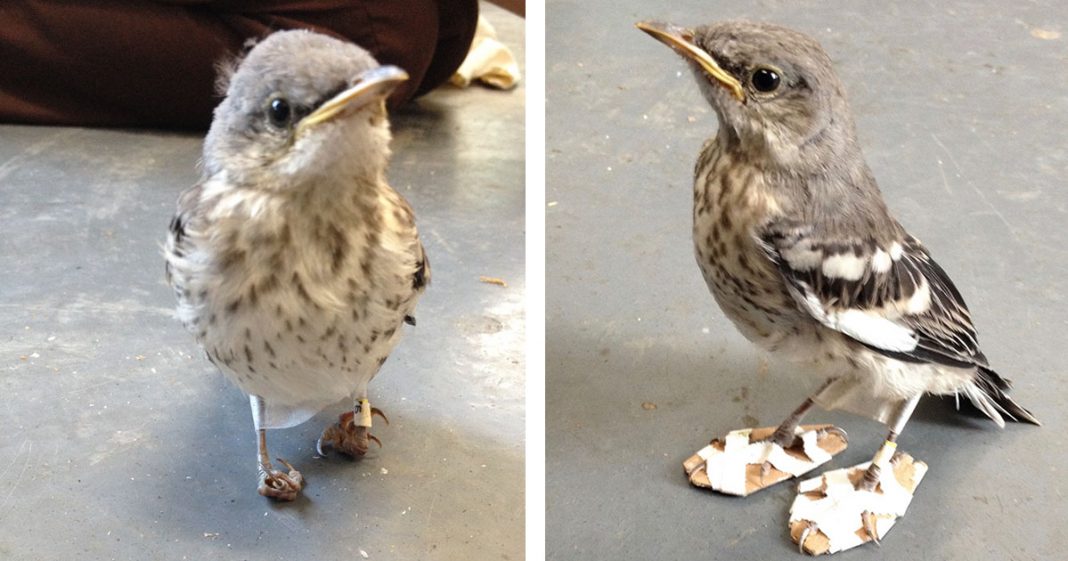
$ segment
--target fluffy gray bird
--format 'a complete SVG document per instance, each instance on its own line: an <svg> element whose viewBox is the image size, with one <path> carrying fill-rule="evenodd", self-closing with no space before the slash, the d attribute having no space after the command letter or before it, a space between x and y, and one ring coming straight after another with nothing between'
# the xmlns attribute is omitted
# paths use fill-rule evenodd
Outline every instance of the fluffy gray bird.
<svg viewBox="0 0 1068 561"><path fill-rule="evenodd" d="M386 183L390 133L384 98L408 76L400 68L379 65L370 54L358 46L308 31L285 31L272 34L250 51L233 73L204 144L202 181L181 195L165 247L167 279L176 292L179 317L223 374L249 395L258 442L259 493L279 500L294 500L303 485L302 475L282 459L288 473L271 466L264 429L289 427L305 421L327 406L350 397L354 408L325 430L317 445L320 453L331 447L358 458L368 449L372 414L381 412L369 405L367 387L399 339L402 322L414 323L413 310L429 279L429 268L408 203Z"/></svg>
<svg viewBox="0 0 1068 561"><path fill-rule="evenodd" d="M922 244L891 216L857 142L852 114L828 56L813 38L780 26L746 22L719 23L691 30L658 22L642 22L637 27L671 47L689 62L701 91L718 116L718 133L704 145L695 170L693 229L696 258L705 279L719 306L745 337L764 348L815 364L832 379L785 420L771 439L784 448L794 444L796 426L812 405L841 408L886 422L891 429L881 452L892 452L897 438L922 394L964 395L1000 427L1005 418L1037 424L1037 419L1007 395L1010 384L991 369L979 347L968 309L958 290ZM874 461L859 486L872 491L879 481L879 468Z"/></svg>

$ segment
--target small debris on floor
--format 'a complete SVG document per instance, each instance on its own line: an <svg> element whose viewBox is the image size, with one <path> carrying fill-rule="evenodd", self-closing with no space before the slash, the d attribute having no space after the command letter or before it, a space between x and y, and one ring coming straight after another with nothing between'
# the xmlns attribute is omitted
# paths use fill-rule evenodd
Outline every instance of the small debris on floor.
<svg viewBox="0 0 1068 561"><path fill-rule="evenodd" d="M1054 40L1060 38L1061 33L1055 30L1050 30L1039 28L1035 28L1030 31L1030 33L1033 37L1045 40Z"/></svg>
<svg viewBox="0 0 1068 561"><path fill-rule="evenodd" d="M646 401L641 404L642 409L649 411L657 409L657 405L652 402Z"/></svg>
<svg viewBox="0 0 1068 561"><path fill-rule="evenodd" d="M480 276L479 279L482 283L492 284L503 287L507 287L507 283L502 279L495 277L484 276Z"/></svg>
<svg viewBox="0 0 1068 561"><path fill-rule="evenodd" d="M369 558L369 555L365 550L361 549L360 548L359 552L362 558Z"/></svg>

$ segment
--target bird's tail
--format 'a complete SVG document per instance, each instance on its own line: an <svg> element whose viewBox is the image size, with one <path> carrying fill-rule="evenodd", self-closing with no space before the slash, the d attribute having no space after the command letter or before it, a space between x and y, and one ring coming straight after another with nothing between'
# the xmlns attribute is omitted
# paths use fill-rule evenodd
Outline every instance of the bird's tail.
<svg viewBox="0 0 1068 561"><path fill-rule="evenodd" d="M1003 378L994 371L988 368L979 366L973 383L964 388L963 392L976 407L1000 426L1004 425L1003 417L1016 422L1025 422L1037 425L1041 425L1040 421L1029 411L1014 401L1007 393L1011 386L1011 382Z"/></svg>

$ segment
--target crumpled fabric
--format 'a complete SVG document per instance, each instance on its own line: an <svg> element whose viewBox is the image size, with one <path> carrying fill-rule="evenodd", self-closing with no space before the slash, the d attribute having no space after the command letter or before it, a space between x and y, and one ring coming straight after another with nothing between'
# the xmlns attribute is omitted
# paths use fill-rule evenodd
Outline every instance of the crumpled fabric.
<svg viewBox="0 0 1068 561"><path fill-rule="evenodd" d="M497 39L495 28L480 14L474 38L467 56L461 65L452 76L450 81L453 85L463 88L467 87L475 80L493 88L505 90L512 89L519 83L521 76L515 57L508 48Z"/></svg>

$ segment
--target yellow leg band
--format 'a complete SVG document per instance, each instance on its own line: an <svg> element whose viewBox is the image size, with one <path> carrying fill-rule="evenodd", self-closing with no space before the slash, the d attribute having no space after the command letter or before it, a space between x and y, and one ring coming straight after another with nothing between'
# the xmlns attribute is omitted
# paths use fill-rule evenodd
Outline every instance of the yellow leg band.
<svg viewBox="0 0 1068 561"><path fill-rule="evenodd" d="M895 442L885 441L882 446L876 454L873 460L873 463L881 466L887 464L894 455L897 446Z"/></svg>
<svg viewBox="0 0 1068 561"><path fill-rule="evenodd" d="M357 422L358 426L371 428L372 424L372 409L367 398L365 398L360 400L358 407L359 418Z"/></svg>

